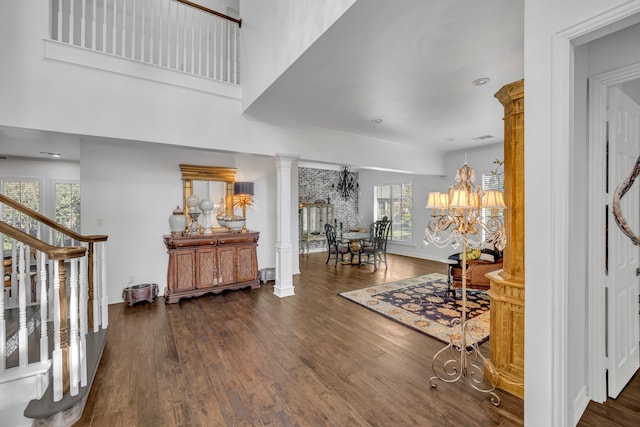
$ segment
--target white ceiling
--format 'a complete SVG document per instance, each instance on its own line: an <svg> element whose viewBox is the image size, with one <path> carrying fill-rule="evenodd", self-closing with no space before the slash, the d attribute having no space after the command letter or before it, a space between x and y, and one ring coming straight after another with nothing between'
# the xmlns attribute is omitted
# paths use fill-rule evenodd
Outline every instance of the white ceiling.
<svg viewBox="0 0 640 427"><path fill-rule="evenodd" d="M399 1L377 0L359 0L269 88L248 109L246 113L260 119L284 124L294 122L370 137L396 144L417 145L442 151L453 151L503 141L502 106L493 96L503 85L523 78L523 0L405 0ZM79 159L79 136L0 127L0 155L46 157L39 152L63 152L66 159ZM471 81L482 77L490 78L489 84L474 87ZM477 141L473 139L487 135L493 137ZM374 124L373 119L383 119L382 123Z"/></svg>
<svg viewBox="0 0 640 427"><path fill-rule="evenodd" d="M406 144L452 151L503 141L503 108L493 95L504 85L523 78L523 0L517 0L404 0L400 2L384 0L359 0L247 109L247 114L276 123L296 122L384 140L397 144ZM485 77L491 79L486 86L474 86L471 81ZM473 139L486 135L493 137L478 141ZM373 119L383 119L381 124L372 123Z"/></svg>

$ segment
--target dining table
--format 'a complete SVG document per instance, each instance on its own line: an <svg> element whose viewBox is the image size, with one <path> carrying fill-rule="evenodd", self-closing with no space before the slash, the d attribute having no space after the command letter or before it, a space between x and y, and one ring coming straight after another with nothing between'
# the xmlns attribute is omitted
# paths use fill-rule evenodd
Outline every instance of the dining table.
<svg viewBox="0 0 640 427"><path fill-rule="evenodd" d="M353 228L340 233L342 234L339 237L341 243L348 245L351 256L350 261L344 261L343 264L346 265L361 265L361 250L362 240L370 238L369 231L363 228ZM357 262L354 262L356 257L357 255Z"/></svg>

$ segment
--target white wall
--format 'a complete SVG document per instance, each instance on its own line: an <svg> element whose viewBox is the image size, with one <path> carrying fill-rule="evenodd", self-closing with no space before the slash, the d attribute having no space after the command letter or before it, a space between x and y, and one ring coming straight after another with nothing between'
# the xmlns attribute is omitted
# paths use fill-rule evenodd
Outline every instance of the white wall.
<svg viewBox="0 0 640 427"><path fill-rule="evenodd" d="M333 0L325 3L313 0L272 0L270 1L242 1L240 5L243 22L241 37L242 48L241 57L243 85L243 110L253 103L293 62L353 4L356 0Z"/></svg>
<svg viewBox="0 0 640 427"><path fill-rule="evenodd" d="M185 74L148 66L147 78L138 78L125 74L130 67L144 68L145 64L136 64L116 58L109 65L113 72L71 63L82 56L84 62L102 63L108 60L106 55L71 47L65 48L65 63L50 53L59 48L59 44L46 42L49 9L37 0L25 0L18 2L4 2L0 16L0 38L12 42L0 43L0 57L4 58L0 72L0 126L45 130L106 138L105 143L115 139L144 141L183 146L272 156L276 153L288 153L307 160L335 162L335 152L341 152L341 163L370 166L421 173L438 173L441 157L436 155L420 159L415 152L392 147L397 156L385 156L391 146L383 141L315 128L283 128L245 117L242 113L241 99L210 93L208 84L202 83L202 90L154 81L154 75L162 73L166 81L167 74L181 81ZM353 0L342 0L328 5L307 1L304 7L297 2L281 1L274 6L269 2L247 2L256 7L269 9L268 17L275 12L286 12L287 20L277 23L280 30L286 23L301 28L316 28L314 34L332 22L331 16L339 16L341 7ZM296 51L287 49L290 45L280 41L294 39L287 33L279 35L278 44L264 45L260 48L272 47L276 51L262 51L254 61ZM262 37L262 33L252 33L252 21L264 19L259 15L248 19L242 30L243 43L252 44L252 37ZM243 74L244 87L252 87L252 73ZM256 69L254 78L259 79L268 67ZM310 15L310 10L318 11L318 15ZM287 12L280 8L291 7Z"/></svg>
<svg viewBox="0 0 640 427"><path fill-rule="evenodd" d="M619 6L638 7L638 1L609 0L570 0L562 2L551 0L525 0L525 257L526 270L525 323L525 425L561 426L574 424L574 402L584 383L584 359L573 360L572 356L579 355L584 344L584 326L578 325L584 314L581 293L568 309L569 342L554 341L557 328L562 327L562 319L554 317L553 307L560 295L571 295L573 289L568 277L556 277L554 266L563 265L577 269L578 278L574 283L573 274L570 281L583 288L584 262L579 260L583 253L574 258L551 244L557 236L565 235L570 239L576 239L576 248L580 243L580 233L584 233L584 218L573 218L583 205L585 199L578 196L569 200L570 205L563 220L558 222L558 216L552 214L549 195L556 184L553 180L566 180L579 191L585 191L579 180L586 174L581 167L584 158L580 152L584 147L578 139L585 134L577 122L574 135L575 146L552 132L554 120L568 113L569 105L554 105L554 91L567 89L553 87L550 70L566 58L554 58L553 36ZM562 152L565 147L570 153L567 162L555 170L551 168L556 151ZM584 107L585 96L574 93L576 114ZM584 66L584 60L579 58L575 63ZM627 50L619 49L618 54L627 54ZM562 147L552 144L567 144ZM566 222L568 229L562 229Z"/></svg>
<svg viewBox="0 0 640 427"><path fill-rule="evenodd" d="M429 175L414 175L366 170L358 170L360 187L359 204L359 215L363 215L363 224L371 223L373 216L373 187L377 185L411 182L413 186L413 242L389 242L387 248L389 253L434 260L444 259L456 251L450 247L439 248L432 244L427 245L423 244L424 230L431 212L425 208L428 194L433 191L447 191L450 185L455 185L455 173L467 160L468 165L474 168L476 175L476 183L481 185L481 176L496 169L492 162L496 159L504 160L503 143L497 143L475 149L451 152L446 155L445 166L447 176Z"/></svg>
<svg viewBox="0 0 640 427"><path fill-rule="evenodd" d="M247 208L247 227L261 232L258 249L258 268L275 267L275 216L270 213L276 200L275 189L275 169L271 157L239 156L138 143L112 141L106 144L89 141L83 143L81 148L82 206L82 234L105 234L109 236L107 254L108 267L107 274L109 303L121 302L122 288L126 287L131 277L135 283L157 283L162 294L166 285L167 255L162 236L169 233L168 219L176 205L182 206L182 184L179 163L237 167L237 179L250 180L255 183L255 206Z"/></svg>

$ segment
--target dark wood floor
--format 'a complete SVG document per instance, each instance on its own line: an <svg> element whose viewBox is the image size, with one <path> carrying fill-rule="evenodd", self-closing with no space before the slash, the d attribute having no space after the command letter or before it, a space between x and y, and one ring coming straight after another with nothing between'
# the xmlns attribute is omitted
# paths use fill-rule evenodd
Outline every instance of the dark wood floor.
<svg viewBox="0 0 640 427"><path fill-rule="evenodd" d="M388 270L373 271L372 266L325 265L325 254L301 256L300 267L302 274L294 279L295 296L280 299L273 294L273 281L256 290L233 291L183 301L166 306L161 298L153 304L142 303L131 307L122 304L110 305L110 328L104 355L83 415L77 426L457 426L508 426L523 425L523 400L498 390L503 402L495 408L487 397L463 383L441 384L434 390L428 385L431 357L442 347L441 343L338 296L340 292L434 272L444 272L443 264L399 256L390 256ZM607 418L606 410L596 409L593 414ZM488 350L488 344L483 344L483 352Z"/></svg>

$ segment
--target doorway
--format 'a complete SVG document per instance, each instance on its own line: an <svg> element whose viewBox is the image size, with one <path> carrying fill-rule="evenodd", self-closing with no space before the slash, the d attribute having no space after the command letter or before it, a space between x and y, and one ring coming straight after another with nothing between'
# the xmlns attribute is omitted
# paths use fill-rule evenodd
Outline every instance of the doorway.
<svg viewBox="0 0 640 427"><path fill-rule="evenodd" d="M640 63L596 75L589 79L589 241L590 249L595 248L588 274L589 397L596 402L603 402L609 397L616 398L640 365L639 346L640 319L638 309L639 278L635 274L640 264L640 250L619 229L613 218L613 195L615 188L631 170L639 153L640 93ZM631 226L637 233L640 214L639 198L636 184L629 192L629 199L622 204Z"/></svg>

